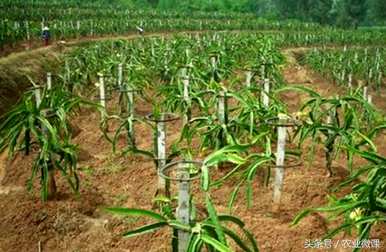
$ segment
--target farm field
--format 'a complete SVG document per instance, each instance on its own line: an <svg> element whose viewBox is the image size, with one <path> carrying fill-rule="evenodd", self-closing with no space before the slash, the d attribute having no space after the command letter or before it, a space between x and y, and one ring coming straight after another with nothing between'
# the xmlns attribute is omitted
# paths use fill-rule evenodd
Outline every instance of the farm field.
<svg viewBox="0 0 386 252"><path fill-rule="evenodd" d="M386 251L386 116L386 48L386 32L381 29L343 29L296 21L268 21L262 18L256 19L253 14L196 12L189 13L149 10L130 12L112 7L106 2L78 5L70 1L66 4L57 2L46 5L42 0L30 5L31 14L19 0L12 7L6 0L3 5L16 14L26 16L22 22L2 9L0 42L0 251L344 251ZM39 17L48 10L52 29L51 44L42 48L39 38L42 22ZM136 32L139 26L145 28L144 34Z"/></svg>

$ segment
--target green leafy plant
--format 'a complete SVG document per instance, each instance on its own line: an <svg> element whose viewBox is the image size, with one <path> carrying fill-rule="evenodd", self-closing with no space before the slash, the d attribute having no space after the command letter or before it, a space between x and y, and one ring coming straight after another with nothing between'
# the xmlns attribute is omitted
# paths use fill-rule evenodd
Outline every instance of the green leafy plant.
<svg viewBox="0 0 386 252"><path fill-rule="evenodd" d="M340 152L346 153L348 166L351 170L353 163L353 157L351 152L348 152L340 147L346 145L354 146L359 143L358 138L361 143L364 137L371 127L379 124L382 120L378 112L365 100L357 93L341 96L326 98L311 90L303 87L294 86L292 87L286 87L278 91L279 92L286 90L294 90L307 93L312 97L300 108L300 113L308 115L308 119L304 120L302 126L297 129L296 136L299 136L299 145L303 144L308 138L312 138L312 150L309 154L312 162L316 144L321 143L323 144L326 156L326 166L329 176L333 174L332 167L332 162ZM375 148L370 139L364 138L371 148ZM362 127L367 124L369 127Z"/></svg>
<svg viewBox="0 0 386 252"><path fill-rule="evenodd" d="M172 251L178 251L178 243L177 232L180 230L190 233L190 236L186 251L214 251L229 252L233 251L228 242L228 239L232 240L238 248L244 251L249 251L254 252L258 251L257 244L252 234L245 228L245 224L238 218L230 215L218 215L212 202L209 195L206 195L206 207L209 215L201 220L192 220L189 225L183 224L170 214L159 214L155 212L145 210L124 208L111 208L107 209L110 213L122 215L128 217L146 217L151 219L156 222L127 232L122 235L128 238L147 233L156 231L162 228L168 227L172 229L173 237L171 243L172 247ZM238 228L237 229L231 228L230 229L229 224ZM241 232L243 236L239 236ZM245 241L242 237L246 237Z"/></svg>
<svg viewBox="0 0 386 252"><path fill-rule="evenodd" d="M345 187L351 186L353 182L357 182L351 188L350 192L341 197L330 196L328 205L323 207L307 209L298 214L294 220L293 225L297 224L306 216L314 212L323 212L328 213L331 219L342 218L341 224L337 227L329 231L324 238L331 238L341 232L346 232L351 233L353 229L357 231L356 234L359 240L369 239L372 228L377 224L386 223L386 159L382 156L374 152L361 150L347 145L347 150L370 162L369 164L358 169L336 188L334 191L338 191ZM355 247L354 252L360 249Z"/></svg>
<svg viewBox="0 0 386 252"><path fill-rule="evenodd" d="M314 50L304 56L302 62L311 66L315 70L330 78L339 85L346 86L350 83L349 76L351 76L351 85L358 84L362 81L366 85L373 88L379 92L384 83L383 78L386 74L385 70L385 51L381 48L353 48L355 49L337 50L338 49L330 50Z"/></svg>
<svg viewBox="0 0 386 252"><path fill-rule="evenodd" d="M77 155L76 146L71 143L71 130L69 121L69 117L73 111L84 101L79 98L59 89L44 92L42 101L38 107L32 92L26 93L20 103L2 117L0 127L0 150L8 149L10 158L14 157L20 150L24 150L25 154L29 154L33 145L37 145L39 149L36 154L35 160L32 169L32 173L27 187L31 189L35 177L40 173L41 195L42 200L44 201L55 196L56 192L55 171L59 170L66 179L73 190L78 193L79 185L79 179L76 172L77 162Z"/></svg>

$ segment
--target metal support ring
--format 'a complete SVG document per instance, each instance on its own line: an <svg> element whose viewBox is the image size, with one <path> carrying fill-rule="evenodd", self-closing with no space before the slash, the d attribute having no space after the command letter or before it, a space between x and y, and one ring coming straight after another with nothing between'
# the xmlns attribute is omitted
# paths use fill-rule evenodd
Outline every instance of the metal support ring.
<svg viewBox="0 0 386 252"><path fill-rule="evenodd" d="M181 170L181 166L178 165L182 164L189 165L193 165L201 167L203 163L202 161L186 160L179 160L170 163L160 168L159 172L159 176L167 180L172 181L184 182L188 182L196 180L200 177L200 169L197 169L198 172L189 178L184 179L173 177L166 175L167 171L172 170L170 169L174 168L178 171L179 170Z"/></svg>
<svg viewBox="0 0 386 252"><path fill-rule="evenodd" d="M36 85L38 86L33 86L27 89L32 91L35 90L39 89L43 89L46 87L42 85Z"/></svg>
<svg viewBox="0 0 386 252"><path fill-rule="evenodd" d="M116 91L122 93L132 93L139 92L142 90L136 89L125 89L121 87L117 87L112 89L114 91Z"/></svg>
<svg viewBox="0 0 386 252"><path fill-rule="evenodd" d="M43 117L49 118L54 117L56 115L55 110L52 109L52 108L49 108L41 110L41 113L45 116Z"/></svg>
<svg viewBox="0 0 386 252"><path fill-rule="evenodd" d="M287 157L286 157L284 162L289 161L290 163L288 165L278 166L275 164L270 165L270 168L281 168L285 169L292 168L300 167L303 163L303 161L302 160L292 156L288 156L288 160ZM290 157L292 158L289 158Z"/></svg>
<svg viewBox="0 0 386 252"><path fill-rule="evenodd" d="M266 119L264 122L265 124L278 127L282 127L291 128L296 127L301 125L300 121L297 120L292 118L288 118L286 123L282 123L276 122L280 120L279 119L278 117L271 117L273 118Z"/></svg>
<svg viewBox="0 0 386 252"><path fill-rule="evenodd" d="M163 116L164 119L158 119L154 118L154 117L153 113L151 113L145 116L145 118L146 120L154 122L168 122L175 121L179 119L181 118L176 114L174 113L161 113L160 116Z"/></svg>
<svg viewBox="0 0 386 252"><path fill-rule="evenodd" d="M133 93L140 92L140 90L136 90L130 89L132 90L126 89L116 89L115 91L122 93Z"/></svg>
<svg viewBox="0 0 386 252"><path fill-rule="evenodd" d="M213 90L204 90L206 91L202 91L198 93L199 95L214 94L215 94L215 91Z"/></svg>
<svg viewBox="0 0 386 252"><path fill-rule="evenodd" d="M112 96L108 95L106 95L104 99L101 99L100 96L96 96L94 97L94 101L103 101L101 100L105 101L108 101L112 99Z"/></svg>

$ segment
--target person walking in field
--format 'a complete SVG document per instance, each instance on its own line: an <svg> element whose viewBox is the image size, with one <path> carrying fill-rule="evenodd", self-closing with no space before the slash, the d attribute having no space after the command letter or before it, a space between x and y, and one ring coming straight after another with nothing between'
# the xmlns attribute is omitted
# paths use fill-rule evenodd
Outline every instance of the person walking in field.
<svg viewBox="0 0 386 252"><path fill-rule="evenodd" d="M51 37L49 28L46 26L45 26L42 31L42 38L44 41L44 45L46 46L50 45L49 44L50 37Z"/></svg>
<svg viewBox="0 0 386 252"><path fill-rule="evenodd" d="M136 26L136 28L140 35L144 35L144 29L141 27L140 26Z"/></svg>

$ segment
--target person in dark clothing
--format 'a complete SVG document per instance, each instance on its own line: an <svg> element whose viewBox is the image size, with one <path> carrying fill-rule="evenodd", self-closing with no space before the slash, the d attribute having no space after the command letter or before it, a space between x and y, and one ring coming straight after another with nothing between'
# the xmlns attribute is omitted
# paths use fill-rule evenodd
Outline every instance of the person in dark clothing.
<svg viewBox="0 0 386 252"><path fill-rule="evenodd" d="M46 26L45 26L42 31L42 38L44 41L44 45L47 46L49 45L49 41L51 36L50 33L49 28Z"/></svg>

